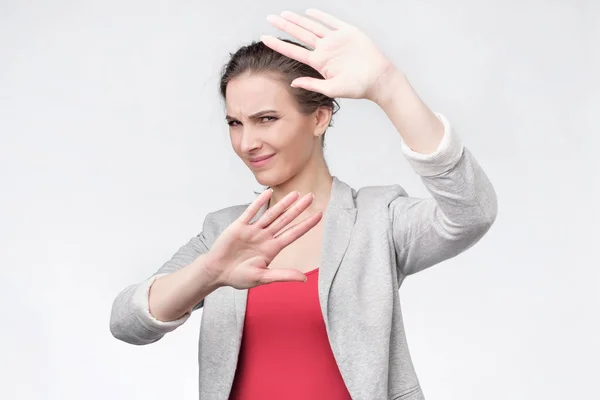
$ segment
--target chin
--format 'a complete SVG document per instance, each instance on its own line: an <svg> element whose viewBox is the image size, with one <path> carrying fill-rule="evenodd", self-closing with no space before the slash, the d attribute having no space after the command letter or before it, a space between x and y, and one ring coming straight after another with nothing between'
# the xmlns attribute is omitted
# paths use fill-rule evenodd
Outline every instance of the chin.
<svg viewBox="0 0 600 400"><path fill-rule="evenodd" d="M282 184L289 180L292 177L280 172L275 169L268 169L270 170L257 171L253 171L256 180L260 185L268 187L274 187Z"/></svg>

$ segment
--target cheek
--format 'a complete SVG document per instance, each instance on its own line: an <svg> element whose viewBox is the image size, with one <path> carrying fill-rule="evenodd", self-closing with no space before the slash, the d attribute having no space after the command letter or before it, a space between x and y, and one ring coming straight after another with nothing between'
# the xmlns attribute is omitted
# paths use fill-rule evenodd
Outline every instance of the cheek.
<svg viewBox="0 0 600 400"><path fill-rule="evenodd" d="M302 119L298 119L281 125L281 127L274 132L282 144L288 146L299 146L303 148L308 145L310 145L311 140L310 127L308 123Z"/></svg>
<svg viewBox="0 0 600 400"><path fill-rule="evenodd" d="M303 162L312 155L313 147L313 140L308 127L304 125L296 125L292 127L289 127L285 132L279 131L280 137L278 141L279 148L285 155L285 159L291 162Z"/></svg>

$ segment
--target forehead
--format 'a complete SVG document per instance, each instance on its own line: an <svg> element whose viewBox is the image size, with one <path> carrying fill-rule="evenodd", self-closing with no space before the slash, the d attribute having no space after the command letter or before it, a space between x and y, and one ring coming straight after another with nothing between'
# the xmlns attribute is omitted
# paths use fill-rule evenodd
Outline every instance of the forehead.
<svg viewBox="0 0 600 400"><path fill-rule="evenodd" d="M293 106L293 99L290 92L284 83L274 77L267 74L244 74L231 80L228 85L226 91L226 110L228 115L249 115L265 109L281 109Z"/></svg>

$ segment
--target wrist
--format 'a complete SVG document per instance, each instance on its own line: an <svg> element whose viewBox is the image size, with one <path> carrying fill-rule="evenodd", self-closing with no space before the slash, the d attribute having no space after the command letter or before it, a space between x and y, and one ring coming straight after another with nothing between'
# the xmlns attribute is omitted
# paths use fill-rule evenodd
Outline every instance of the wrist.
<svg viewBox="0 0 600 400"><path fill-rule="evenodd" d="M390 104L397 95L409 87L408 80L404 73L397 68L391 63L390 63L379 76L373 86L368 97L368 99L383 108Z"/></svg>
<svg viewBox="0 0 600 400"><path fill-rule="evenodd" d="M203 283L212 290L215 290L220 287L224 285L221 278L220 274L215 266L211 256L210 252L202 255L197 258L192 264L194 270L194 274L198 281Z"/></svg>

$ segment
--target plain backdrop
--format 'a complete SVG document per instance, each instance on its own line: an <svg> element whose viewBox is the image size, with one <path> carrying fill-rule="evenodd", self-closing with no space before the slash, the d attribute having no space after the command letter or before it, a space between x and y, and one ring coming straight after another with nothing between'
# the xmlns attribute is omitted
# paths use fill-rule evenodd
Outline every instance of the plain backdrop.
<svg viewBox="0 0 600 400"><path fill-rule="evenodd" d="M230 52L265 33L280 34L264 20L267 14L316 6L362 28L407 75L429 107L446 115L493 181L499 197L499 217L487 236L468 252L407 279L400 291L409 344L427 400L600 399L598 384L600 349L599 177L600 89L600 2L593 0L490 0L322 1L312 4L301 1L63 1L0 1L0 399L197 399L197 339L201 312L197 312L184 326L153 345L137 347L113 339L108 328L111 301L122 288L148 277L199 231L207 212L252 200L259 186L231 148L222 104L217 92L219 73ZM327 137L326 156L333 174L355 187L400 183L414 197L428 194L401 154L401 138L379 108L365 101L343 100Z"/></svg>

